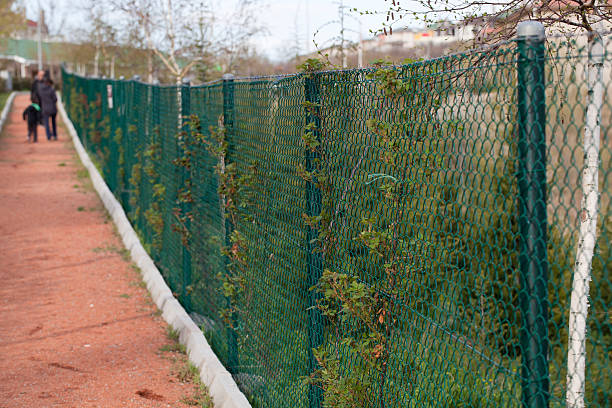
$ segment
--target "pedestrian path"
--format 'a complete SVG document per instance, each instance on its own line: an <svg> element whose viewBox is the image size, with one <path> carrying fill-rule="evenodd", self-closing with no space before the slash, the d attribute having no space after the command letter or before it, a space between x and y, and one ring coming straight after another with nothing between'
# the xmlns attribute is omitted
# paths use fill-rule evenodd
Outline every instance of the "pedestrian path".
<svg viewBox="0 0 612 408"><path fill-rule="evenodd" d="M141 286L138 273L128 261L113 227L76 156L63 124L58 124L59 141L46 141L43 128L39 127L38 143L26 143L27 129L20 115L29 103L27 94L16 98L0 140L0 408L48 407L186 407L185 397L192 394L194 385L178 381L175 363L164 350L170 342L166 335L166 326Z"/></svg>

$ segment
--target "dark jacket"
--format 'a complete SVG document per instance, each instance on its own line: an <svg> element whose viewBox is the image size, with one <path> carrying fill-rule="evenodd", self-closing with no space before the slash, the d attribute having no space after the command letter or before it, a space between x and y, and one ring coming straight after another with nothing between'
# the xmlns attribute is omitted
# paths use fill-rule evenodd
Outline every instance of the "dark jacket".
<svg viewBox="0 0 612 408"><path fill-rule="evenodd" d="M37 126L41 121L41 109L38 105L33 103L26 108L23 113L23 120L27 120L28 126L31 127Z"/></svg>
<svg viewBox="0 0 612 408"><path fill-rule="evenodd" d="M35 96L39 100L38 88L41 83L42 85L42 81L37 80L39 79L34 79L31 90L31 100L34 100Z"/></svg>
<svg viewBox="0 0 612 408"><path fill-rule="evenodd" d="M40 98L42 110L42 115L53 115L57 113L57 109L56 104L57 100L57 96L54 89L49 84L43 83L38 85L37 90Z"/></svg>

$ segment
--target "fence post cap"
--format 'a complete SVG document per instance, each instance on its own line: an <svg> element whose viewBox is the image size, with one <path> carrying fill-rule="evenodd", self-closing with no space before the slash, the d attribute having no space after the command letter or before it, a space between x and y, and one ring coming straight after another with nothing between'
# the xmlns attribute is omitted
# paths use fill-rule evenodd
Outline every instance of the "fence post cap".
<svg viewBox="0 0 612 408"><path fill-rule="evenodd" d="M520 22L517 26L517 35L519 39L525 39L527 38L541 40L545 39L545 30L544 26L541 22L530 20Z"/></svg>
<svg viewBox="0 0 612 408"><path fill-rule="evenodd" d="M123 75L119 77L119 80L124 80L125 78Z"/></svg>
<svg viewBox="0 0 612 408"><path fill-rule="evenodd" d="M141 79L139 75L134 75L132 78L132 80L136 81L140 81L140 79Z"/></svg>
<svg viewBox="0 0 612 408"><path fill-rule="evenodd" d="M185 86L190 86L190 80L187 78L182 78L182 85Z"/></svg>
<svg viewBox="0 0 612 408"><path fill-rule="evenodd" d="M227 73L223 75L222 79L225 80L233 80L235 78L233 74L231 73Z"/></svg>

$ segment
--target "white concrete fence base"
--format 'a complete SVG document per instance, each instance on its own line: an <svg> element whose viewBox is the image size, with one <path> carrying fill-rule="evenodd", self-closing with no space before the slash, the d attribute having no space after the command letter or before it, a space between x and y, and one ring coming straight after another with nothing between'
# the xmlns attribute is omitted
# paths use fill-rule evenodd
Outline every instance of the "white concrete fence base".
<svg viewBox="0 0 612 408"><path fill-rule="evenodd" d="M156 305L162 312L162 316L169 325L179 333L179 340L181 344L185 345L189 359L198 369L202 383L207 386L216 408L245 408L250 407L248 400L239 389L232 376L221 363L209 345L202 332L189 316L174 296L154 263L142 246L123 209L110 190L89 157L79 139L75 129L66 113L61 98L58 102L60 114L69 132L80 160L87 169L94 187L116 225L125 246L129 251L132 259L140 269L142 277ZM9 99L7 103L7 108L13 100Z"/></svg>

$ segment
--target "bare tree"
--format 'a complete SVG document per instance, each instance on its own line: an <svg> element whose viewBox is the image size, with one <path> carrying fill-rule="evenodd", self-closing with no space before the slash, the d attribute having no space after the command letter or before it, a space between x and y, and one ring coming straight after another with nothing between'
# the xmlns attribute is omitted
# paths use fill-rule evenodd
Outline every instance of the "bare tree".
<svg viewBox="0 0 612 408"><path fill-rule="evenodd" d="M355 51L358 47L358 43L350 41L347 37L347 33L352 32L353 34L357 33L361 37L360 31L349 28L349 18L358 21L354 16L350 14L350 8L346 5L344 0L339 0L334 3L338 6L338 19L326 22L316 30L313 36L313 42L318 51L319 55L323 55L329 64L331 62L329 53L338 55L340 60L341 68L348 68L348 57L349 51ZM333 27L338 29L337 34L328 39L322 43L317 40L317 36L327 27Z"/></svg>
<svg viewBox="0 0 612 408"><path fill-rule="evenodd" d="M102 71L100 68L100 60L102 58L106 67L106 75L114 77L114 67L116 56L117 35L116 28L105 20L105 11L99 3L92 2L85 6L86 15L90 22L89 26L90 30L86 34L86 38L88 43L92 44L95 49L94 58L94 76L100 76Z"/></svg>
<svg viewBox="0 0 612 408"><path fill-rule="evenodd" d="M254 36L265 34L265 29L258 19L258 15L262 8L260 0L235 0L229 13L220 15L215 21L213 28L213 50L221 60L226 72L234 72L241 61L246 60L251 53L252 49L252 45L250 41Z"/></svg>
<svg viewBox="0 0 612 408"><path fill-rule="evenodd" d="M125 17L124 25L129 34L128 39L133 44L139 45L147 51L148 81L153 82L154 67L154 58L162 63L178 84L187 76L194 67L200 74L201 79L205 78L208 65L214 58L223 60L226 71L233 71L242 54L247 55L250 47L250 39L262 30L256 17L260 0L233 0L220 6L221 11L213 10L211 0L201 0L197 2L185 0L111 0L112 8Z"/></svg>
<svg viewBox="0 0 612 408"><path fill-rule="evenodd" d="M192 23L186 26L189 38L191 38L190 44L186 45L183 51L185 56L189 59L196 61L193 67L196 79L202 82L208 79L208 75L210 66L210 62L213 58L213 52L212 48L213 44L212 36L215 17L209 5L205 0L201 0L199 5L192 15L193 19Z"/></svg>
<svg viewBox="0 0 612 408"><path fill-rule="evenodd" d="M16 31L22 28L25 22L25 10L16 0L0 0L0 36L5 36L13 34Z"/></svg>
<svg viewBox="0 0 612 408"><path fill-rule="evenodd" d="M163 20L164 22L163 26L165 31L161 47L154 47L153 51L175 78L177 85L180 85L182 80L190 70L198 61L200 57L196 55L185 64L179 64L179 59L181 52L189 48L193 39L186 34L192 31L187 28L186 22L189 21L187 12L189 11L188 3L175 0L166 0L163 9L164 16Z"/></svg>
<svg viewBox="0 0 612 408"><path fill-rule="evenodd" d="M58 1L48 0L41 3L40 4L45 16L45 23L47 27L48 32L48 36L51 38L63 37L63 33L66 22L67 17L65 12L60 8L58 8Z"/></svg>
<svg viewBox="0 0 612 408"><path fill-rule="evenodd" d="M194 65L200 60L201 56L196 50L203 51L205 42L202 38L208 33L207 26L210 22L203 17L202 7L206 8L204 2L197 4L184 0L112 0L113 8L127 17L127 24L130 31L130 41L141 42L147 53L147 64L148 68L147 81L152 83L154 73L153 60L155 56L172 75L177 83L180 83ZM199 20L193 17L200 16Z"/></svg>
<svg viewBox="0 0 612 408"><path fill-rule="evenodd" d="M595 27L601 21L612 21L612 3L607 0L485 0L479 1L451 0L440 2L425 0L413 0L407 3L411 6L406 8L397 0L383 0L387 6L386 15L386 20L379 31L392 35L393 26L400 24L405 17L426 24L438 23L448 21L455 21L459 24L474 24L477 28L476 41L491 43L512 38L518 23L525 20L535 20L543 23L545 27L556 27L565 32L588 32L597 31Z"/></svg>
<svg viewBox="0 0 612 408"><path fill-rule="evenodd" d="M127 20L125 25L129 34L128 38L133 45L140 45L146 50L147 68L147 82L153 82L154 69L153 64L154 48L154 29L159 21L157 12L160 5L158 0L111 0L111 6L114 10L119 12L126 16Z"/></svg>

